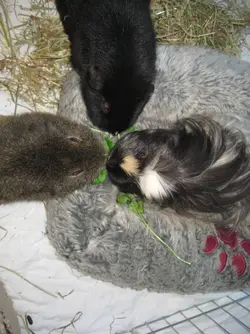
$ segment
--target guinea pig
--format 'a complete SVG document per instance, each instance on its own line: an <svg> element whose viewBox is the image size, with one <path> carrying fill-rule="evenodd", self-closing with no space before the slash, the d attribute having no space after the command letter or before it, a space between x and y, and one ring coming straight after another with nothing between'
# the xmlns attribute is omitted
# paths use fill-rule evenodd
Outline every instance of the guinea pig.
<svg viewBox="0 0 250 334"><path fill-rule="evenodd" d="M215 121L204 116L193 116L195 117L181 119L167 129L143 130L127 134L118 141L111 152L107 162L108 175L112 183L118 187L120 191L135 194L158 204L162 207L171 207L178 211L191 211L211 213L224 213L234 210L236 205L242 205L242 212L249 207L250 187L250 160L245 138L240 131L222 126Z"/></svg>
<svg viewBox="0 0 250 334"><path fill-rule="evenodd" d="M93 133L88 127L72 122L61 116L44 113L27 113L16 116L0 116L0 202L5 203L20 200L47 200L50 198L63 196L91 182L98 174L100 169L105 166L105 150L103 145L96 134Z"/></svg>
<svg viewBox="0 0 250 334"><path fill-rule="evenodd" d="M135 123L154 90L154 83L156 72L156 41L150 13L150 0L56 0L56 6L66 33L71 43L71 65L80 77L81 92L87 108L88 117L96 127L113 134L121 132L125 130Z"/></svg>

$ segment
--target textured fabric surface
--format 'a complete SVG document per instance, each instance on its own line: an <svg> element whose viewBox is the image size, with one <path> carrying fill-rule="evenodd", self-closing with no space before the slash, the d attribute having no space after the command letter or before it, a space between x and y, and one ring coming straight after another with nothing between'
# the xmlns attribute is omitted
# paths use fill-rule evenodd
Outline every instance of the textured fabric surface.
<svg viewBox="0 0 250 334"><path fill-rule="evenodd" d="M207 252L207 238L216 236L217 232L212 224L207 224L202 214L196 218L185 218L170 210L161 211L150 205L145 205L145 216L155 232L185 260L192 262L190 266L179 261L152 237L135 215L116 204L117 189L107 180L104 184L96 186L88 186L64 199L50 201L47 205L47 226L49 239L62 259L66 260L68 264L86 275L124 287L130 287L134 289L148 289L154 291L188 293L233 290L250 286L250 258L247 247L242 247L242 240L247 245L250 238L250 217L239 227L237 237L239 241L233 248L221 239L213 252ZM158 46L158 72L154 94L137 123L137 128L167 127L169 123L183 116L189 116L196 113L209 115L224 125L241 128L249 142L250 119L249 115L250 105L250 65L229 56L223 55L211 50L194 47L186 47ZM76 121L87 123L86 113L79 89L78 75L73 72L65 79L59 108L62 114ZM246 263L242 267L242 257Z"/></svg>

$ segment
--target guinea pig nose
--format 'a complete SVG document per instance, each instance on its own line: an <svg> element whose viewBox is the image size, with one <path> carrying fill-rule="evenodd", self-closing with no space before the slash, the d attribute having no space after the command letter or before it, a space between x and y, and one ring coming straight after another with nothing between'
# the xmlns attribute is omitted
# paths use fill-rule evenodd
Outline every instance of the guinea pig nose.
<svg viewBox="0 0 250 334"><path fill-rule="evenodd" d="M117 165L117 161L114 159L110 158L107 162L107 167L111 168L115 168Z"/></svg>
<svg viewBox="0 0 250 334"><path fill-rule="evenodd" d="M108 102L104 102L103 105L103 111L106 115L107 113L108 115L109 111L110 106Z"/></svg>
<svg viewBox="0 0 250 334"><path fill-rule="evenodd" d="M104 108L107 109L109 108L109 103L105 102L104 104Z"/></svg>
<svg viewBox="0 0 250 334"><path fill-rule="evenodd" d="M115 164L109 161L107 163L107 167L112 168L116 167L115 166Z"/></svg>

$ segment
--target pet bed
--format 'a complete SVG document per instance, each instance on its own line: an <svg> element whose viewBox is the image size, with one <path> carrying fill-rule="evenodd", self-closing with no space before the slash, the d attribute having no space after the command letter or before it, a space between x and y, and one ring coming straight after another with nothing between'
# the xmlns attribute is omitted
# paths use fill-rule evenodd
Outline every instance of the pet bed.
<svg viewBox="0 0 250 334"><path fill-rule="evenodd" d="M169 209L163 213L153 206L145 204L145 216L154 231L182 258L192 263L189 265L182 262L152 237L136 215L116 203L117 190L107 179L104 184L87 186L64 199L53 200L46 204L48 237L58 253L69 265L85 275L123 287L128 287L138 290L146 288L150 291L188 293L235 290L250 287L250 217L233 233L227 229L217 229L211 224L206 224L202 218L186 218ZM249 140L250 120L249 114L250 106L250 67L248 63L239 61L233 57L227 56L208 49L195 47L158 46L157 64L158 72L155 87L155 92L136 125L137 129L147 128L164 127L177 118L194 114L207 114L223 124L240 128ZM79 122L89 123L79 89L79 76L72 71L64 82L60 104L60 113Z"/></svg>

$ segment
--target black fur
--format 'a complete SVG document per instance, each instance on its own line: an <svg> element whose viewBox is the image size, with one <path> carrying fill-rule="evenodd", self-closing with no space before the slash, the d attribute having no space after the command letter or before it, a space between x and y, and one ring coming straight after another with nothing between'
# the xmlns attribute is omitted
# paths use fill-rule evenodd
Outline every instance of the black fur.
<svg viewBox="0 0 250 334"><path fill-rule="evenodd" d="M126 135L119 140L110 155L107 165L107 169L111 182L124 192L133 192L143 197L140 187L139 177L126 175L119 165L125 156L132 155L139 161L141 176L149 166L157 172L167 183L172 185L172 191L167 191L166 196L157 202L162 207L169 206L180 212L184 210L209 213L223 213L227 216L234 211L236 206L242 205L248 211L250 207L250 159L245 139L241 131L230 130L221 126L216 122L204 117L196 117L188 119L184 119L178 122L170 129L165 129L137 131Z"/></svg>
<svg viewBox="0 0 250 334"><path fill-rule="evenodd" d="M150 15L150 0L56 0L56 5L65 31L68 35L71 42L71 64L80 76L82 93L87 107L88 115L95 126L111 133L122 132L134 123L148 101L154 89L156 53L156 45L155 36Z"/></svg>

